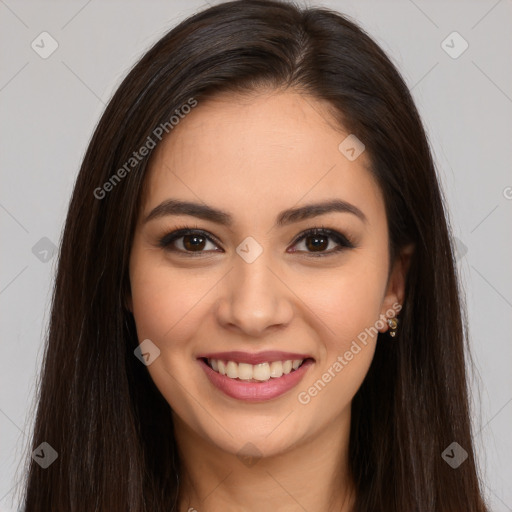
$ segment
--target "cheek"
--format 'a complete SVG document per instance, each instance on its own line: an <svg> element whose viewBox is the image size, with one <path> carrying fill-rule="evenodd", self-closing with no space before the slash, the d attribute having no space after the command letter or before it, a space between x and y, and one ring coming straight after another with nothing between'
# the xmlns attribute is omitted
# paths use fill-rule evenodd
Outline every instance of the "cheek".
<svg viewBox="0 0 512 512"><path fill-rule="evenodd" d="M197 315L201 307L201 299L211 287L211 283L197 279L192 279L188 274L178 271L172 271L168 266L136 260L132 267L130 276L132 296L133 311L139 340L149 338L162 349L168 350L178 348L180 344L175 341L189 337L186 332L193 332L198 329L198 322Z"/></svg>
<svg viewBox="0 0 512 512"><path fill-rule="evenodd" d="M346 410L365 378L374 356L377 334L376 323L379 318L381 301L381 276L367 267L364 271L352 267L352 272L330 281L326 292L311 295L310 307L318 314L321 321L321 331L317 332L317 337L321 340L322 352L314 372L301 386L297 395L297 400L313 418L323 418L327 421L333 420L342 411Z"/></svg>
<svg viewBox="0 0 512 512"><path fill-rule="evenodd" d="M134 265L131 278L132 301L138 341L149 339L161 350L158 358L147 369L153 381L167 401L183 413L191 413L190 404L182 393L183 385L188 381L193 346L190 342L198 331L201 324L201 318L204 314L205 296L212 284L201 279L193 279L185 273L160 266L154 262L150 265L146 261L139 265Z"/></svg>
<svg viewBox="0 0 512 512"><path fill-rule="evenodd" d="M329 343L336 348L343 349L344 345L378 320L382 302L386 278L384 265L361 258L359 262L336 269L332 269L323 277L315 276L308 280L303 278L303 293L307 300L307 304L322 321Z"/></svg>
<svg viewBox="0 0 512 512"><path fill-rule="evenodd" d="M299 403L307 403L318 395L313 408L320 414L327 403L337 404L330 414L348 405L363 381L373 358L376 343L378 324L387 275L386 269L387 261L384 254L383 258L372 257L373 251L362 252L352 259L346 266L331 270L319 279L318 275L306 282L304 290L309 289L308 306L318 315L320 330L317 334L322 346L321 358L314 373L302 389L305 394L299 397ZM313 287L313 279L317 286Z"/></svg>

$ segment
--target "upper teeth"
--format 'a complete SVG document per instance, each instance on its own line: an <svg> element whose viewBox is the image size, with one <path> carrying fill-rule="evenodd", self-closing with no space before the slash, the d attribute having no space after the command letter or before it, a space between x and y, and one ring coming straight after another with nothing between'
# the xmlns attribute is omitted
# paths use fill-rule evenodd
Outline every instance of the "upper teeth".
<svg viewBox="0 0 512 512"><path fill-rule="evenodd" d="M208 359L208 362L214 371L233 379L249 380L254 379L260 381L266 381L272 378L278 378L285 374L289 374L293 369L295 370L299 368L303 361L303 359L267 362L254 365L243 363L238 363L231 361L227 361L212 359Z"/></svg>

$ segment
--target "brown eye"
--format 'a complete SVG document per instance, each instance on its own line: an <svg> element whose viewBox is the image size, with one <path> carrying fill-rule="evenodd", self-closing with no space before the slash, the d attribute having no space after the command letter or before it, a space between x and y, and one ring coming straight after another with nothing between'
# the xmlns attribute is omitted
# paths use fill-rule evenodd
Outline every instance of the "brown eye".
<svg viewBox="0 0 512 512"><path fill-rule="evenodd" d="M204 253L222 251L213 237L206 235L203 231L187 228L181 228L166 235L160 239L158 245L167 251L192 256L199 256ZM293 243L293 247L302 244L304 248L299 250L295 249L290 252L296 252L305 253L310 256L328 256L347 249L355 247L345 236L336 231L324 228L313 228L302 233L297 240Z"/></svg>
<svg viewBox="0 0 512 512"><path fill-rule="evenodd" d="M306 242L306 246L308 250L315 251L321 251L325 250L328 246L329 242L329 237L324 235L309 235L305 237Z"/></svg>
<svg viewBox="0 0 512 512"><path fill-rule="evenodd" d="M211 238L200 231L196 231L189 229L180 229L164 236L159 242L159 246L169 251L187 253L193 253L200 254L204 252L208 252L212 250L216 250L217 247ZM211 247L207 247L209 243Z"/></svg>
<svg viewBox="0 0 512 512"><path fill-rule="evenodd" d="M305 252L312 256L328 256L343 250L355 247L345 236L338 232L328 229L313 228L305 232L295 241L294 246L295 246L302 242L306 250L294 251L291 252Z"/></svg>
<svg viewBox="0 0 512 512"><path fill-rule="evenodd" d="M197 250L203 250L206 243L206 237L199 235L193 234L195 235L185 235L181 238L183 239L182 244L186 250L194 251Z"/></svg>

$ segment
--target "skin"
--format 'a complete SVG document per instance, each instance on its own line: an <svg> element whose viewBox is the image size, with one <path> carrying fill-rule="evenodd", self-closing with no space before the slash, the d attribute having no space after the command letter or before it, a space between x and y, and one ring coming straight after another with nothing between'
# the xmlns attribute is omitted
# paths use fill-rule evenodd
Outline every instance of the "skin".
<svg viewBox="0 0 512 512"><path fill-rule="evenodd" d="M323 511L351 510L354 500L353 484L347 468L351 401L366 375L375 350L376 336L369 337L367 343L308 404L299 403L297 394L308 390L349 348L358 335L402 301L410 248L401 252L390 268L387 222L382 194L368 169L369 160L365 152L351 162L337 148L347 135L330 117L327 103L289 90L237 95L225 93L199 103L155 150L150 165L143 202L130 257L131 294L126 304L134 314L139 341L149 338L162 352L147 368L158 389L172 407L176 438L184 468L180 505L181 511L215 512L235 510ZM251 404L230 398L211 385L196 358L201 353L233 350L252 352L279 350L311 354L315 361L296 388L275 399ZM201 202L228 212L235 218L231 228L186 215L164 217L142 222L153 208L168 198ZM329 199L342 199L362 210L366 222L350 212L332 212L281 227L274 225L276 216L283 210ZM305 229L324 226L347 236L356 246L321 258L306 240L293 242ZM185 225L215 236L221 243L207 241L199 258L184 254L183 238L175 241L175 252L159 247L159 238ZM253 237L263 249L262 255L249 264L234 251L247 236ZM240 457L254 452L253 444L259 457L252 465L244 464ZM321 252L328 252L338 244L330 237ZM389 329L382 321L379 332Z"/></svg>

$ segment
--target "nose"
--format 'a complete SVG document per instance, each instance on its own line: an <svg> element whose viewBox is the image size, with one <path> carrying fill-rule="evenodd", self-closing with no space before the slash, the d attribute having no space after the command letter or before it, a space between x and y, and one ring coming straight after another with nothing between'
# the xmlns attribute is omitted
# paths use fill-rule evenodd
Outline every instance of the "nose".
<svg viewBox="0 0 512 512"><path fill-rule="evenodd" d="M251 337L261 337L271 330L282 328L290 323L293 315L292 292L277 271L272 269L264 252L254 262L248 263L241 258L234 261L234 267L219 285L220 296L217 302L216 312L217 320L224 328L241 332Z"/></svg>

